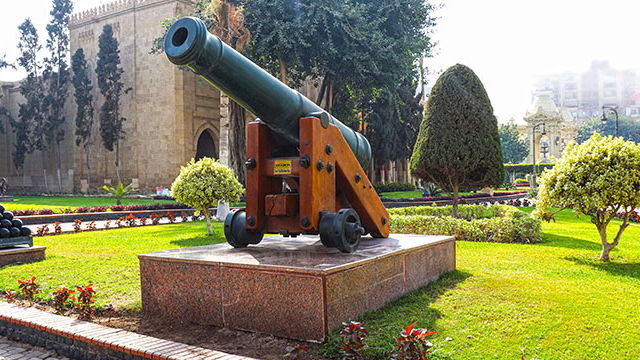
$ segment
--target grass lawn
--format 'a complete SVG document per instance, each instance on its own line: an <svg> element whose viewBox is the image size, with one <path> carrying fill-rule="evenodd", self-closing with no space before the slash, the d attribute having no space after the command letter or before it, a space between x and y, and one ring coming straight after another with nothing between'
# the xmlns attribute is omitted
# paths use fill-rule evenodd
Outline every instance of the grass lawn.
<svg viewBox="0 0 640 360"><path fill-rule="evenodd" d="M521 349L525 349L527 359L638 359L640 346L640 225L634 223L626 230L620 245L612 253L613 262L605 265L597 260L600 248L596 227L583 216L579 220L568 210L557 215L558 222L543 225L545 243L533 245L457 242L457 271L450 273L434 284L404 297L382 309L365 315L362 319L370 332L369 343L372 347L369 357L373 359L385 359L391 348L388 344L400 329L416 321L418 326L439 331L432 340L437 350L432 359L521 359ZM337 345L335 339L324 348L335 357ZM445 341L448 336L454 340Z"/></svg>
<svg viewBox="0 0 640 360"><path fill-rule="evenodd" d="M521 359L521 348L526 350L526 359L637 359L640 349L640 227L635 223L627 229L619 247L612 252L613 263L603 264L597 260L600 247L595 227L584 217L577 219L568 210L557 215L558 222L543 225L545 243L533 245L459 242L457 246L457 269L432 285L412 293L380 310L369 313L362 318L370 332L371 351L367 356L372 359L384 359L391 350L389 342L401 329L417 320L419 326L439 331L432 339L436 349L433 359ZM119 307L134 310L140 309L139 269L137 254L167 249L223 242L222 225L216 223L216 237L206 237L202 222L114 230L37 238L35 244L47 246L47 261L0 268L0 289L17 288L16 280L37 276L48 295L59 285L71 286L95 282L99 304L112 303ZM338 359L335 336L324 348L327 354Z"/></svg>
<svg viewBox="0 0 640 360"><path fill-rule="evenodd" d="M4 203L5 208L11 211L17 210L49 208L55 211L67 208L106 206L112 206L116 205L116 200L111 197L71 197L49 196L15 196L13 201ZM136 199L137 198L126 198L122 200L122 205L152 204L161 203L176 203L172 200Z"/></svg>
<svg viewBox="0 0 640 360"><path fill-rule="evenodd" d="M48 297L60 285L72 287L93 282L95 286L98 306L111 303L117 307L133 310L140 309L141 303L138 255L168 249L206 245L225 241L223 231L222 223L214 223L215 237L207 236L204 222L190 222L170 225L152 226L73 234L34 238L35 245L47 246L46 260L34 263L0 267L0 290L7 288L17 290L17 280L35 276L42 287L43 293Z"/></svg>

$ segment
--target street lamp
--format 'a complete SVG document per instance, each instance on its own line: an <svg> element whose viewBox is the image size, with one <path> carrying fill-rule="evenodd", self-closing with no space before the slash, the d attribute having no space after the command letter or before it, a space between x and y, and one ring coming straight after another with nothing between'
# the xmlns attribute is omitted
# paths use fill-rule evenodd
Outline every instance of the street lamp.
<svg viewBox="0 0 640 360"><path fill-rule="evenodd" d="M603 111L602 115L602 119L601 120L605 125L608 120L608 119L606 115L606 110L609 110L615 114L615 137L618 137L618 131L619 127L618 123L619 119L617 110L615 107L603 106L602 107L602 111Z"/></svg>
<svg viewBox="0 0 640 360"><path fill-rule="evenodd" d="M533 160L531 184L532 189L535 189L537 184L536 183L536 140L535 136L537 128L541 127L542 125L542 130L541 135L546 135L546 124L543 120L543 122L537 124L532 127L532 149L531 147L532 155L532 160Z"/></svg>

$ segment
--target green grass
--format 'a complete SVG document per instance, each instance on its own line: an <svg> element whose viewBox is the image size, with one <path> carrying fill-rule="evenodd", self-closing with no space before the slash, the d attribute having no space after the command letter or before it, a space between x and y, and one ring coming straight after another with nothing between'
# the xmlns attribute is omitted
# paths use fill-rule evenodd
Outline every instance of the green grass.
<svg viewBox="0 0 640 360"><path fill-rule="evenodd" d="M30 209L39 209L48 208L55 211L67 208L106 206L112 206L116 205L116 200L111 197L72 197L50 196L15 196L13 201L4 203L5 208L11 211ZM160 200L148 199L126 198L121 201L123 205L151 204L162 203L176 203L172 200Z"/></svg>
<svg viewBox="0 0 640 360"><path fill-rule="evenodd" d="M543 224L545 242L535 245L457 242L457 269L433 284L410 294L380 310L368 313L361 318L370 332L369 342L371 346L370 359L385 359L391 348L389 344L402 328L417 320L419 326L439 331L432 340L437 350L432 359L521 359L521 349L525 349L527 359L637 359L640 352L640 316L640 225L634 224L627 229L619 247L612 252L613 262L605 265L597 260L600 249L596 228L584 217L578 219L569 211L557 214L557 223ZM112 303L121 308L136 310L140 308L139 266L137 255L154 251L224 242L221 224L216 224L216 237L205 236L204 223L192 223L134 228L36 238L34 243L48 247L46 261L0 268L0 289L17 288L17 280L37 276L47 295L60 285L73 286L94 282L97 290L98 304ZM333 340L323 348L329 355L338 358L335 331Z"/></svg>
<svg viewBox="0 0 640 360"><path fill-rule="evenodd" d="M437 350L432 359L520 359L522 348L526 350L526 359L637 359L640 352L640 315L640 226L634 223L626 231L618 248L614 250L612 263L604 264L597 260L600 248L599 239L594 225L584 216L578 219L568 210L557 215L557 223L543 224L545 243L533 245L457 242L457 271L448 274L432 285L408 295L380 310L366 314L362 319L370 332L369 343L372 347L368 358L384 360L391 349L389 344L402 328L417 320L419 326L439 331L432 340ZM333 340L324 349L335 357L337 345L334 334ZM444 341L449 336L453 341Z"/></svg>
<svg viewBox="0 0 640 360"><path fill-rule="evenodd" d="M46 246L46 260L27 264L7 266L0 268L0 289L10 289L17 290L17 280L30 278L35 275L44 292L38 296L49 296L60 285L71 287L78 285L85 285L91 281L95 286L98 306L110 303L124 309L137 310L141 307L139 265L137 255L156 251L186 247L206 245L225 241L221 223L214 223L215 236L206 236L206 228L203 222L191 222L170 225L150 226L127 229L122 229L34 238L35 245Z"/></svg>

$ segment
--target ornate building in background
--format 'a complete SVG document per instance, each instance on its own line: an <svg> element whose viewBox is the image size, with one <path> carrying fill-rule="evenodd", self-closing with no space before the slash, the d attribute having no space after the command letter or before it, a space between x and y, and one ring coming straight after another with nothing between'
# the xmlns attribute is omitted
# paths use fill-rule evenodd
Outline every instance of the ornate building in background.
<svg viewBox="0 0 640 360"><path fill-rule="evenodd" d="M62 187L64 192L94 192L106 183L115 183L114 153L104 149L101 143L98 115L101 103L95 71L99 37L105 24L111 24L119 44L124 86L133 90L122 97L122 114L127 120L124 126L125 138L121 143L121 173L124 183L131 183L142 191L150 191L157 187L168 187L178 174L179 168L192 158L205 156L220 158L225 163L228 123L221 119L227 112L225 101L221 102L219 92L190 72L180 70L169 62L163 54L157 55L149 54L153 42L161 33L161 20L190 13L193 5L191 0L118 0L110 4L72 15L70 27L70 45L72 54L79 48L83 48L88 61L93 83L96 114L91 145L89 149L89 171L83 147L75 146L75 106L71 85L66 114L65 138L62 144ZM47 190L58 191L54 151L32 153L27 156L23 171L18 172L11 159L15 139L7 120L0 118L7 132L0 136L0 175L8 178L12 191L38 192ZM18 104L23 101L18 90L19 83L5 83L1 85L5 96L0 100L10 111L14 118L18 118ZM45 183L43 166L46 170L47 178Z"/></svg>
<svg viewBox="0 0 640 360"><path fill-rule="evenodd" d="M518 127L522 136L527 139L531 150L527 160L529 163L533 161L533 155L535 152L536 163L550 162L554 158L560 158L565 146L572 140L574 140L577 134L577 123L570 114L568 110L557 107L553 99L553 92L549 91L537 91L533 101L524 118L525 124Z"/></svg>
<svg viewBox="0 0 640 360"><path fill-rule="evenodd" d="M534 86L537 91L548 90L552 92L552 98L556 105L567 110L574 119L581 121L602 115L602 106L618 107L621 114L633 117L640 117L640 72L632 69L624 70L613 69L607 61L594 61L589 70L582 73L565 73L541 77Z"/></svg>

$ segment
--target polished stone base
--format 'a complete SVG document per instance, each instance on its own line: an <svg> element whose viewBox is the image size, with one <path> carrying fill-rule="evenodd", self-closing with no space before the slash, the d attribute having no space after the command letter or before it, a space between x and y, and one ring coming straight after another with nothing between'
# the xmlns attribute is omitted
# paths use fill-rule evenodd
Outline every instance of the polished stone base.
<svg viewBox="0 0 640 360"><path fill-rule="evenodd" d="M45 253L46 247L40 246L34 246L30 247L22 246L20 247L4 248L0 249L0 266L3 266L15 263L24 263L36 261L40 261L45 259Z"/></svg>
<svg viewBox="0 0 640 360"><path fill-rule="evenodd" d="M146 316L161 317L171 321L181 321L261 332L283 337L313 341L324 341L330 331L346 321L353 320L365 312L380 308L388 302L438 279L441 274L455 269L455 240L447 236L393 235L387 239L365 239L354 254L345 254L323 247L318 237L300 237L294 240L277 236L265 238L260 244L243 249L235 249L225 244L170 250L140 255L141 283L143 312Z"/></svg>

